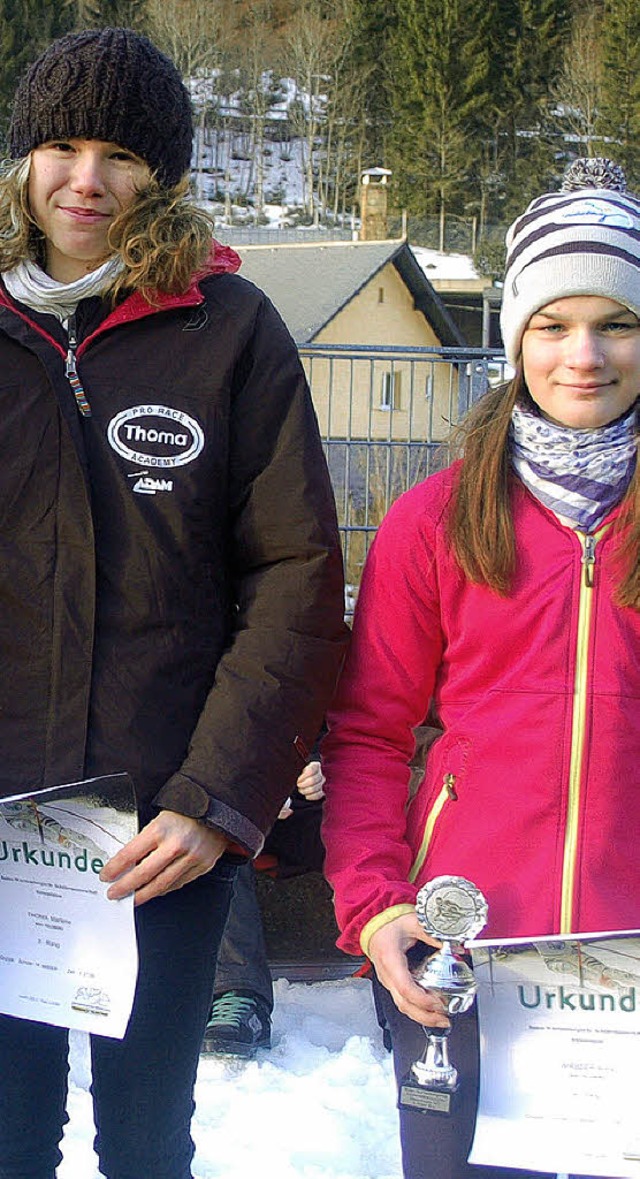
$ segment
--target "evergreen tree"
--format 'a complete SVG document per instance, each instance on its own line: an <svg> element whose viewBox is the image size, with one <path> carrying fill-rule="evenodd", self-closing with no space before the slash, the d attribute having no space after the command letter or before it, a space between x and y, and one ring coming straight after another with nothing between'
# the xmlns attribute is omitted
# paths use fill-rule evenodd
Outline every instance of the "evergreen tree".
<svg viewBox="0 0 640 1179"><path fill-rule="evenodd" d="M506 101L504 90L509 50L509 42L514 24L514 0L488 0L472 13L473 23L467 32L466 56L473 64L474 96L473 113L470 130L473 148L465 206L466 211L477 218L479 239L484 237L488 221L494 217L504 194L506 182L504 112Z"/></svg>
<svg viewBox="0 0 640 1179"><path fill-rule="evenodd" d="M602 35L603 52L602 101L598 130L608 141L606 154L613 156L626 170L628 186L636 192L640 186L640 0L607 0L603 16Z"/></svg>
<svg viewBox="0 0 640 1179"><path fill-rule="evenodd" d="M482 18L478 21L478 35L483 39L488 57L484 98L477 117L478 160L474 176L479 195L480 237L493 222L508 222L534 194L555 184L556 157L563 150L553 113L556 103L554 86L564 60L564 48L571 31L571 7L567 0L487 0Z"/></svg>
<svg viewBox="0 0 640 1179"><path fill-rule="evenodd" d="M394 70L391 99L394 122L392 134L392 165L396 190L406 207L417 213L436 212L440 219L440 247L444 241L444 219L448 212L459 213L464 209L476 155L473 131L475 117L481 104L487 57L478 53L472 34L481 20L484 3L477 0L405 0L401 8L393 46Z"/></svg>
<svg viewBox="0 0 640 1179"><path fill-rule="evenodd" d="M393 35L398 19L398 0L353 0L352 23L358 34L352 38L350 49L351 77L359 76L364 120L364 162L366 166L384 165L387 161L389 134L392 122L391 96L392 62L393 58L391 48Z"/></svg>
<svg viewBox="0 0 640 1179"><path fill-rule="evenodd" d="M505 164L508 180L502 215L510 221L530 198L544 190L555 187L558 171L563 171L563 163L558 170L556 155L562 150L552 112L557 79L562 69L565 44L571 32L571 7L567 0L517 0L513 5L504 3L505 15L511 11L503 91L504 112Z"/></svg>
<svg viewBox="0 0 640 1179"><path fill-rule="evenodd" d="M478 15L475 40L475 51L486 56L484 93L475 118L476 161L473 176L479 226L479 239L484 239L491 223L502 220L504 203L509 189L513 165L512 95L509 75L521 28L520 0L488 0L483 9Z"/></svg>

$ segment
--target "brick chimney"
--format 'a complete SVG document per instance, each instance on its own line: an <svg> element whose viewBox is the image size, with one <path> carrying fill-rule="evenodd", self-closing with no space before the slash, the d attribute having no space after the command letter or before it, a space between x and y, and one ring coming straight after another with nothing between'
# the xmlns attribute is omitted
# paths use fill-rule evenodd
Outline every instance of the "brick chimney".
<svg viewBox="0 0 640 1179"><path fill-rule="evenodd" d="M381 241L387 239L388 178L393 174L388 170L380 167L376 167L364 171L361 176L360 193L360 205L361 225L359 237L361 241Z"/></svg>

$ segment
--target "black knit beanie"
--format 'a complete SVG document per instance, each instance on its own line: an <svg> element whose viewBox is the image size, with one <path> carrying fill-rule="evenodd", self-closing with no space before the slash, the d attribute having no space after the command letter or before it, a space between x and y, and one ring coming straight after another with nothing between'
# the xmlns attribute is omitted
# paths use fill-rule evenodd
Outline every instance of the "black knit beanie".
<svg viewBox="0 0 640 1179"><path fill-rule="evenodd" d="M97 139L116 143L141 157L149 166L161 184L172 187L190 167L193 131L190 98L175 65L145 37L125 28L104 28L64 36L52 43L27 71L17 88L9 134L11 158L24 157L34 148L52 139Z"/></svg>

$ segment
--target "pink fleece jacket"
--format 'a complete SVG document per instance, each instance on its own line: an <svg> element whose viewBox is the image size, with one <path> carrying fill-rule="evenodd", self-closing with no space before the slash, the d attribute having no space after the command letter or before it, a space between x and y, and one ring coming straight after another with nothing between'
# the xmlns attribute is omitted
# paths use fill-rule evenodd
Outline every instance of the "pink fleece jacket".
<svg viewBox="0 0 640 1179"><path fill-rule="evenodd" d="M474 881L488 898L489 922L482 936L511 937L637 928L640 916L640 612L615 605L612 598L616 538L612 535L613 512L590 541L564 526L514 479L513 505L517 542L517 569L511 593L505 598L464 578L447 542L446 518L455 480L455 467L427 479L396 502L379 529L364 571L350 650L323 747L327 792L324 836L327 848L326 873L335 891L341 948L353 953L366 952L370 936L382 923L413 906L418 886L438 874L460 874ZM408 765L414 746L413 731L430 712L444 731L429 751L424 779L408 805Z"/></svg>

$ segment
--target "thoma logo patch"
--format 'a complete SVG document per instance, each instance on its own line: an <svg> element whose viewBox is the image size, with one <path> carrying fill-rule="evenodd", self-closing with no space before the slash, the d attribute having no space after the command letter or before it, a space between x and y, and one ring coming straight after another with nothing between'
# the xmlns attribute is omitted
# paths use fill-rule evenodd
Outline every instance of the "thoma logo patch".
<svg viewBox="0 0 640 1179"><path fill-rule="evenodd" d="M120 412L110 421L107 431L107 439L114 450L125 459L139 466L161 468L175 468L192 462L202 451L205 440L203 430L196 420L182 411L161 405L139 405Z"/></svg>

